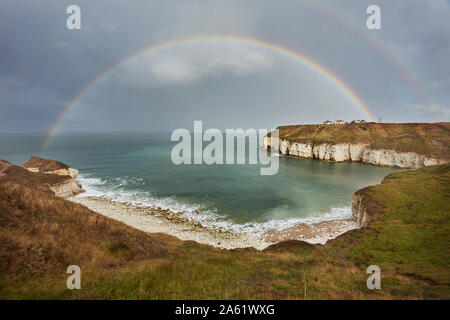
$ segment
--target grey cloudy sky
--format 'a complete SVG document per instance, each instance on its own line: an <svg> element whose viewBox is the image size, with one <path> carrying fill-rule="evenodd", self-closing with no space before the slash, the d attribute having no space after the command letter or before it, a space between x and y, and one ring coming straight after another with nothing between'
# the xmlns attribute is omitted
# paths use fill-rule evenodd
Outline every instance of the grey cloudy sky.
<svg viewBox="0 0 450 320"><path fill-rule="evenodd" d="M450 2L445 0L422 1L418 0L375 1L355 0L328 1L306 0L193 0L188 1L130 0L63 1L59 0L0 0L0 132L45 132L50 130L65 109L92 80L119 62L147 47L173 40L204 36L229 36L255 39L288 48L312 59L346 83L372 111L375 116L382 116L385 122L450 121ZM282 124L314 123L337 118L348 120L367 117L344 94L318 73L292 58L265 47L239 42L206 41L178 45L143 55L116 69L80 98L58 127L59 131L168 131L180 127L192 128L192 120L203 120L206 127L231 128L272 128ZM371 3L381 6L382 30L367 30L366 25L366 9ZM66 25L66 9L72 3L81 7L81 30L67 30Z"/></svg>

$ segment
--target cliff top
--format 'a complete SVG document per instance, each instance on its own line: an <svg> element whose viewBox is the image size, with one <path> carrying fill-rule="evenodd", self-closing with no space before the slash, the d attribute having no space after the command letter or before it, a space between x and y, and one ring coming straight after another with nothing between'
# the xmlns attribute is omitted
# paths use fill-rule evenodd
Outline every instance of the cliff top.
<svg viewBox="0 0 450 320"><path fill-rule="evenodd" d="M441 122L439 123L369 123L339 124L325 125L321 124L305 125L291 125L278 127L280 138L295 142L308 143L364 143L368 144L375 149L390 149L402 152L414 152L429 156L446 159L450 158L450 122Z"/></svg>
<svg viewBox="0 0 450 320"><path fill-rule="evenodd" d="M28 168L36 168L40 171L46 172L51 171L53 171L61 169L67 169L70 167L69 166L61 162L54 160L50 159L46 159L35 156L32 156L27 162L22 165L23 167Z"/></svg>
<svg viewBox="0 0 450 320"><path fill-rule="evenodd" d="M359 235L352 240L357 242L352 251L353 260L365 265L376 261L382 270L388 266L392 270L433 283L450 284L450 275L448 267L450 203L448 197L450 187L450 163L438 166L432 166L416 170L396 172L385 177L381 184L367 187L357 191L355 195L364 197L363 204L369 218L370 228L358 230ZM341 246L353 236L345 235L332 240L336 246Z"/></svg>
<svg viewBox="0 0 450 320"><path fill-rule="evenodd" d="M4 181L8 181L20 184L39 189L46 192L53 193L49 188L50 185L54 185L65 182L70 179L73 179L68 176L64 176L53 174L49 174L38 172L31 172L26 169L8 162L9 161L0 160L0 182Z"/></svg>

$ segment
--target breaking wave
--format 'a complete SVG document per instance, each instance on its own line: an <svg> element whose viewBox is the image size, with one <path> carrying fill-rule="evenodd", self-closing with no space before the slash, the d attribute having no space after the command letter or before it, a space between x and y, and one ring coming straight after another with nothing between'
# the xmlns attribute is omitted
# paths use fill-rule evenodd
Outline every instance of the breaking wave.
<svg viewBox="0 0 450 320"><path fill-rule="evenodd" d="M142 178L125 176L112 178L98 178L88 174L80 174L78 178L86 192L78 196L81 197L101 197L113 201L121 203L127 203L137 207L158 207L176 214L185 219L199 224L208 228L233 231L239 233L255 233L259 234L269 230L282 230L302 223L311 224L325 221L347 219L352 217L351 206L345 206L330 208L328 212L323 212L311 213L308 217L298 218L273 219L262 222L252 222L238 223L223 215L219 214L217 209L208 209L205 205L188 203L172 197L158 197L147 191L139 190L135 188L131 190L126 188L144 186L145 182Z"/></svg>

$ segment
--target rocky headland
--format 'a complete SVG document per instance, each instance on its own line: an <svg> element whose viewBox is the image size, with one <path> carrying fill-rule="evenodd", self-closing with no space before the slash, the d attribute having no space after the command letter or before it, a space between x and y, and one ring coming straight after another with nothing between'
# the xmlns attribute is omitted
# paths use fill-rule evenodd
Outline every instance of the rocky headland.
<svg viewBox="0 0 450 320"><path fill-rule="evenodd" d="M308 158L336 162L353 161L376 165L403 168L419 168L448 163L450 158L449 144L450 130L450 123L389 124L373 123L365 124L304 125L279 127L279 138L269 135L264 138L263 145L264 149L274 149L282 155L303 158Z"/></svg>
<svg viewBox="0 0 450 320"><path fill-rule="evenodd" d="M50 174L55 174L65 176L69 176L73 178L73 179L77 179L79 171L76 169L70 168L68 165L53 159L44 159L36 156L32 156L27 162L20 166L32 172L40 172Z"/></svg>
<svg viewBox="0 0 450 320"><path fill-rule="evenodd" d="M55 160L39 158L40 157L31 157L29 161L19 166L15 165L3 160L0 160L0 177L1 179L31 186L47 192L53 193L59 197L65 198L77 195L84 192L80 183L77 179L78 171L61 162Z"/></svg>

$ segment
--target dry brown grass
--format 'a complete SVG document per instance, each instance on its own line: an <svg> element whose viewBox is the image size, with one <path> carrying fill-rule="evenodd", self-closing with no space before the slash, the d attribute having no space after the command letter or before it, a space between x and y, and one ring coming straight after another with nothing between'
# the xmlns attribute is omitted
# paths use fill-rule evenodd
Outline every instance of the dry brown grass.
<svg viewBox="0 0 450 320"><path fill-rule="evenodd" d="M51 159L44 159L36 156L32 156L27 162L22 165L23 167L28 168L38 168L41 172L52 171L62 169L68 169L69 167L68 165L58 161Z"/></svg>
<svg viewBox="0 0 450 320"><path fill-rule="evenodd" d="M13 182L40 190L53 195L53 191L50 190L49 185L55 185L60 184L72 179L71 177L58 175L54 174L49 174L38 172L31 172L21 167L12 164L4 160L0 160L0 177L1 181L8 181Z"/></svg>
<svg viewBox="0 0 450 320"><path fill-rule="evenodd" d="M83 266L95 270L104 268L109 269L122 265L127 262L147 259L159 259L167 257L167 246L176 246L179 241L160 235L153 235L147 234L95 213L82 206L16 183L8 182L0 182L0 235L2 243L0 250L0 272L15 275L25 272L47 272L57 269L63 269L72 264Z"/></svg>

